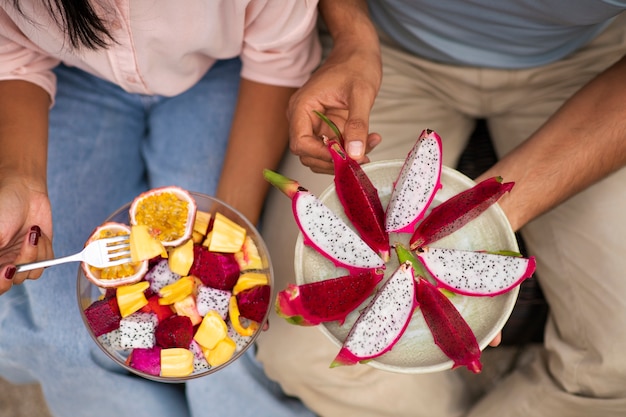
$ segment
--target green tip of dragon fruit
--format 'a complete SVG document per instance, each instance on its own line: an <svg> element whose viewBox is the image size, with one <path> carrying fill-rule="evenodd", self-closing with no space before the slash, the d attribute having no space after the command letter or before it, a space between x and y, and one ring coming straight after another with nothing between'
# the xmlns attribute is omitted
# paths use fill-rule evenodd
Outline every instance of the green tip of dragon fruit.
<svg viewBox="0 0 626 417"><path fill-rule="evenodd" d="M299 183L299 182L269 169L263 169L263 175L266 180L290 198L292 198L298 191L305 190Z"/></svg>
<svg viewBox="0 0 626 417"><path fill-rule="evenodd" d="M393 245L397 255L399 263L402 264L406 262L410 262L413 268L415 275L425 277L426 275L426 271L421 263L411 250L399 242Z"/></svg>
<svg viewBox="0 0 626 417"><path fill-rule="evenodd" d="M333 132L337 137L340 143L343 143L343 136L338 128L334 122L333 122L326 116L320 112L319 112L315 110L313 112L329 126Z"/></svg>

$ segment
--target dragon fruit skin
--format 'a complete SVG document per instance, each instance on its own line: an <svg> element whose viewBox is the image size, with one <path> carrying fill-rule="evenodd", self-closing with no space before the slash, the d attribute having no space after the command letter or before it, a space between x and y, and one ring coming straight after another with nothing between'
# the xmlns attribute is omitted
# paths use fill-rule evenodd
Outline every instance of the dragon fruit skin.
<svg viewBox="0 0 626 417"><path fill-rule="evenodd" d="M157 346L150 348L134 348L128 358L128 365L131 367L147 374L156 376L160 375L161 369L161 347Z"/></svg>
<svg viewBox="0 0 626 417"><path fill-rule="evenodd" d="M120 334L120 346L124 349L144 348L148 349L154 347L156 342L154 333L158 323L156 315L152 313L135 312L121 320L119 328Z"/></svg>
<svg viewBox="0 0 626 417"><path fill-rule="evenodd" d="M479 252L442 248L425 247L418 251L417 256L432 277L438 282L439 286L459 294L475 296L495 296L509 291L534 273L536 265L535 257L526 258L486 252Z"/></svg>
<svg viewBox="0 0 626 417"><path fill-rule="evenodd" d="M331 367L346 365L352 365L378 357L391 350L396 343L404 333L410 321L417 306L416 295L416 283L414 278L413 267L409 261L400 265L378 291L368 305L361 313L353 325Z"/></svg>
<svg viewBox="0 0 626 417"><path fill-rule="evenodd" d="M286 319L289 323L304 326L314 326L325 322L338 321L341 326L348 315L366 300L373 292L382 279L384 275L372 270L352 275L347 275L299 285L289 284L287 288L278 293L275 306L278 315Z"/></svg>
<svg viewBox="0 0 626 417"><path fill-rule="evenodd" d="M313 248L328 259L336 266L345 268L351 273L356 273L365 269L385 269L385 261L371 248L339 217L316 197L297 182L269 169L265 169L263 173L266 180L280 190L292 200L292 210L297 224L303 236L304 243Z"/></svg>
<svg viewBox="0 0 626 417"><path fill-rule="evenodd" d="M501 177L491 177L456 195L445 201L433 209L416 228L410 239L410 247L413 251L422 246L426 246L456 231L481 214L498 200L504 194L513 188L514 182L503 183Z"/></svg>
<svg viewBox="0 0 626 417"><path fill-rule="evenodd" d="M337 196L343 207L345 214L365 242L379 254L384 261L388 261L390 256L389 235L385 229L385 212L377 190L359 163L349 157L341 145L335 140L324 138L334 162L334 182Z"/></svg>
<svg viewBox="0 0 626 417"><path fill-rule="evenodd" d="M417 277L417 301L426 323L432 333L435 343L453 362L453 368L465 366L474 373L479 373L483 367L480 361L481 351L475 336L472 330L451 301L434 286L424 278Z"/></svg>
<svg viewBox="0 0 626 417"><path fill-rule="evenodd" d="M442 162L442 150L441 139L438 134L431 130L424 130L407 156L394 185L385 214L385 227L387 232L404 233L413 233L415 224L424 216L436 193L442 186L441 182Z"/></svg>

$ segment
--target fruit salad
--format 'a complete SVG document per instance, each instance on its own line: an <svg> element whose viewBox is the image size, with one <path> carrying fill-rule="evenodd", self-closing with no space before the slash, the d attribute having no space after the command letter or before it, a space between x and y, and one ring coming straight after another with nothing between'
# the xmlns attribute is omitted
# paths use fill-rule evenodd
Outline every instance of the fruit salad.
<svg viewBox="0 0 626 417"><path fill-rule="evenodd" d="M85 277L100 289L101 296L88 304L82 314L95 340L114 357L123 359L125 364L141 376L161 378L184 378L211 372L228 363L249 345L266 322L271 296L271 280L267 259L246 228L226 212L200 210L192 194L178 187L161 187L141 194L131 204L128 212L129 224L106 222L95 230L89 241L117 234L128 233L132 262L114 270L99 270L82 264Z"/></svg>

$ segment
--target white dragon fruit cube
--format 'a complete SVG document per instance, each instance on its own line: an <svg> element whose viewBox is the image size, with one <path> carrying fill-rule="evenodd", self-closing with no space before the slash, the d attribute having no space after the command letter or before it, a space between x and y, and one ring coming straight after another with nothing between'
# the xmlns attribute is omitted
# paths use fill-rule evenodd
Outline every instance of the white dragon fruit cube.
<svg viewBox="0 0 626 417"><path fill-rule="evenodd" d="M211 368L211 367L206 358L199 344L193 339L188 349L193 353L194 358L193 363L194 372L205 370Z"/></svg>
<svg viewBox="0 0 626 417"><path fill-rule="evenodd" d="M123 349L144 348L152 348L155 344L155 330L158 323L158 317L153 313L135 312L121 320L119 329L120 333L120 345Z"/></svg>
<svg viewBox="0 0 626 417"><path fill-rule="evenodd" d="M177 281L181 278L181 275L171 271L167 259L162 259L156 264L146 273L145 278L150 284L150 289L156 293L164 287Z"/></svg>
<svg viewBox="0 0 626 417"><path fill-rule="evenodd" d="M196 306L199 314L204 317L211 310L218 312L223 319L227 319L229 302L231 295L231 291L222 290L206 286L199 286L196 298Z"/></svg>
<svg viewBox="0 0 626 417"><path fill-rule="evenodd" d="M121 345L121 334L119 328L104 334L98 337L98 341L108 350L114 353L115 351L124 350Z"/></svg>

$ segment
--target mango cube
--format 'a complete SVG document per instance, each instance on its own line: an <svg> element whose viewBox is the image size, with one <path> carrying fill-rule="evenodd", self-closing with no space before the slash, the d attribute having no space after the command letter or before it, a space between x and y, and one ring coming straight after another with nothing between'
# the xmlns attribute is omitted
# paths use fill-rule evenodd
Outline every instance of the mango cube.
<svg viewBox="0 0 626 417"><path fill-rule="evenodd" d="M193 365L194 355L190 350L183 348L170 348L161 350L161 376L166 377L182 377L190 375L194 369Z"/></svg>
<svg viewBox="0 0 626 417"><path fill-rule="evenodd" d="M194 340L206 349L212 349L217 345L219 341L227 337L228 328L225 322L217 311L211 310L205 316L199 326L194 336Z"/></svg>
<svg viewBox="0 0 626 417"><path fill-rule="evenodd" d="M193 248L194 244L193 240L189 240L183 244L172 249L169 254L168 263L169 269L173 272L179 275L184 276L188 275L194 260Z"/></svg>
<svg viewBox="0 0 626 417"><path fill-rule="evenodd" d="M149 303L144 292L151 285L146 281L140 281L140 282L133 284L118 287L116 290L116 296L121 316L126 317L137 311Z"/></svg>
<svg viewBox="0 0 626 417"><path fill-rule="evenodd" d="M236 350L236 343L232 339L227 336L223 339L219 341L213 349L207 349L203 351L203 352L208 363L213 367L221 365L227 362L232 357Z"/></svg>
<svg viewBox="0 0 626 417"><path fill-rule="evenodd" d="M175 282L165 286L159 290L159 304L164 305L169 305L182 300L193 293L195 281L194 278L190 276L185 276L180 278Z"/></svg>

